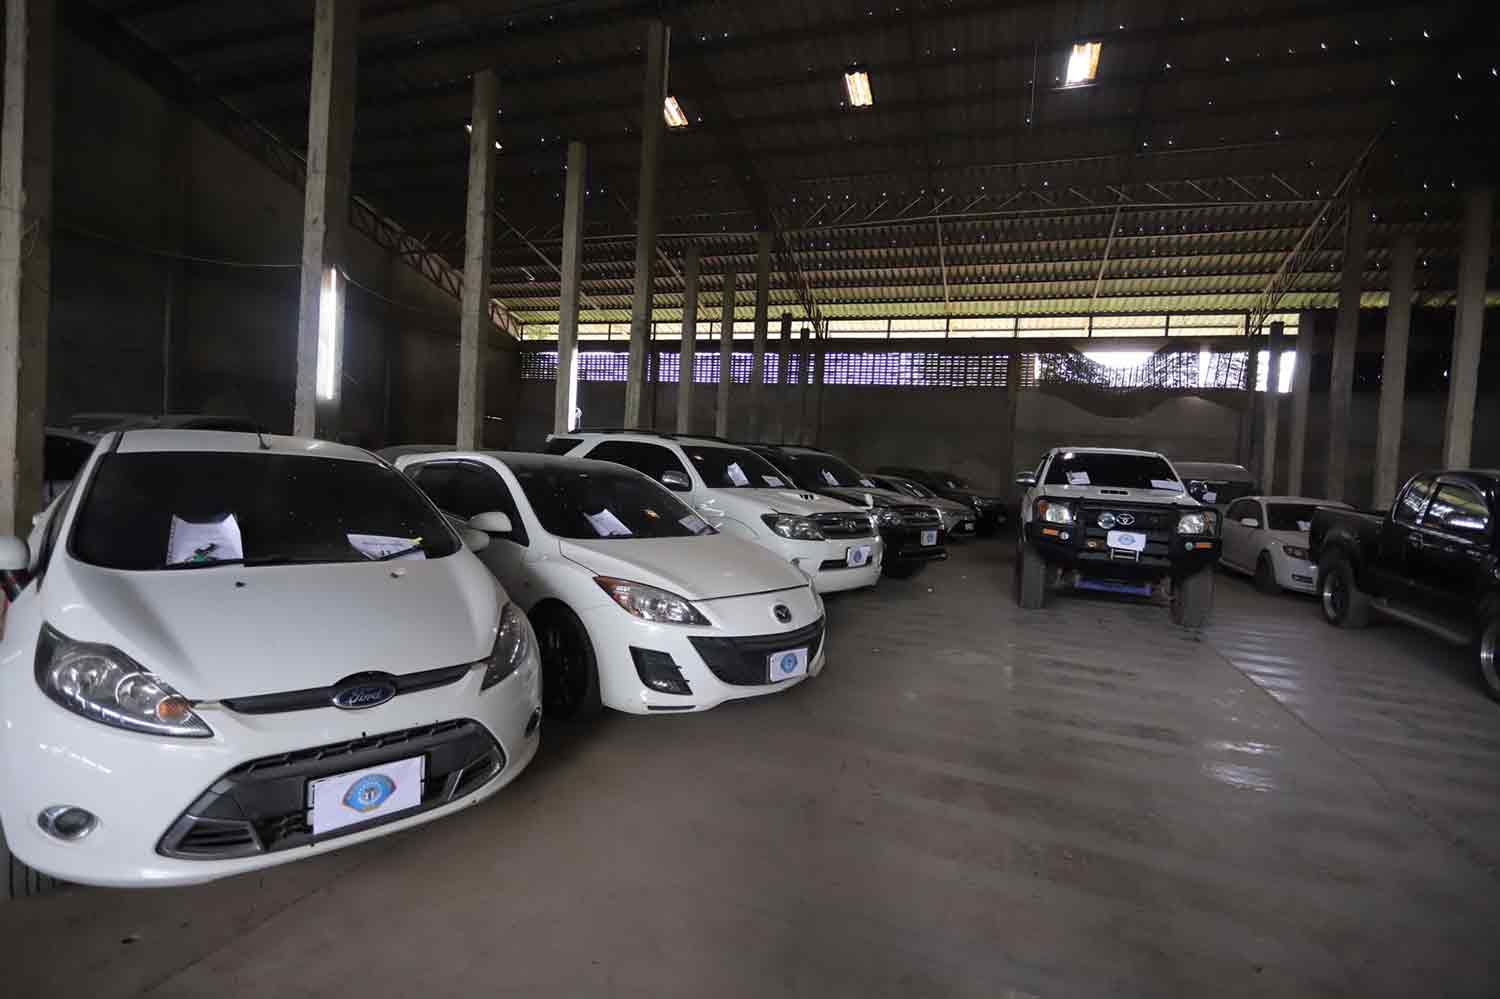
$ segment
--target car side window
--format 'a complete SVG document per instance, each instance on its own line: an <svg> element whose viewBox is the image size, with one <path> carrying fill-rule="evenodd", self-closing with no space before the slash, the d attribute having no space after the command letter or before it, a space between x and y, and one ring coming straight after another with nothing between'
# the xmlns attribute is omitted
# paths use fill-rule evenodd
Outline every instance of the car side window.
<svg viewBox="0 0 1500 999"><path fill-rule="evenodd" d="M660 482L662 474L667 471L677 471L688 477L692 481L688 471L677 457L666 447L652 443L625 441L605 441L587 453L586 458L613 462L624 465L643 473L655 481Z"/></svg>
<svg viewBox="0 0 1500 999"><path fill-rule="evenodd" d="M480 513L494 511L506 513L512 521L513 529L509 534L501 536L523 545L527 544L528 539L515 502L503 479L493 470L473 462L457 461L437 461L418 465L412 478L443 512L467 520Z"/></svg>
<svg viewBox="0 0 1500 999"><path fill-rule="evenodd" d="M1237 523L1246 517L1256 516L1249 501L1240 500L1231 504L1225 511L1226 521Z"/></svg>
<svg viewBox="0 0 1500 999"><path fill-rule="evenodd" d="M1422 519L1423 527L1462 537L1476 540L1484 537L1488 532L1490 517L1483 497L1473 489L1457 483L1443 482L1438 485L1437 490Z"/></svg>
<svg viewBox="0 0 1500 999"><path fill-rule="evenodd" d="M1416 526L1426 508L1434 488L1434 479L1429 476L1419 476L1411 481L1403 492L1393 512L1393 519L1400 523L1410 526Z"/></svg>

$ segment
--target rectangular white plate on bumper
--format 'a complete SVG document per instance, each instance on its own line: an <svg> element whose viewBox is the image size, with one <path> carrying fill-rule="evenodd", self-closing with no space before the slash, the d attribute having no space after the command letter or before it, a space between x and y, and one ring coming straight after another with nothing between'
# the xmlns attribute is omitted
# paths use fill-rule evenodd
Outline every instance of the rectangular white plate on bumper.
<svg viewBox="0 0 1500 999"><path fill-rule="evenodd" d="M861 546L851 547L846 550L846 566L851 567L860 567L866 565L870 560L874 547L866 544Z"/></svg>
<svg viewBox="0 0 1500 999"><path fill-rule="evenodd" d="M768 682L775 683L806 675L808 670L809 651L806 647L771 654L768 658Z"/></svg>
<svg viewBox="0 0 1500 999"><path fill-rule="evenodd" d="M929 547L937 545L938 534L938 530L923 530L920 536L920 544L924 547Z"/></svg>
<svg viewBox="0 0 1500 999"><path fill-rule="evenodd" d="M419 806L421 802L425 758L419 756L311 781L308 792L313 834L319 835Z"/></svg>
<svg viewBox="0 0 1500 999"><path fill-rule="evenodd" d="M1146 545L1146 537L1143 532L1111 530L1107 535L1107 543L1109 548L1139 552L1144 552Z"/></svg>

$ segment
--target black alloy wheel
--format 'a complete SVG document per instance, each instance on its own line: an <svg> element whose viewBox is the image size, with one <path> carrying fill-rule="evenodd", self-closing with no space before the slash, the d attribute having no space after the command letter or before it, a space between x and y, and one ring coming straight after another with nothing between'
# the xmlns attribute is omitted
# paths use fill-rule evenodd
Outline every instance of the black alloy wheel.
<svg viewBox="0 0 1500 999"><path fill-rule="evenodd" d="M543 706L547 717L559 720L582 720L596 715L601 708L595 652L582 623L568 608L554 605L543 610L534 622L543 669Z"/></svg>

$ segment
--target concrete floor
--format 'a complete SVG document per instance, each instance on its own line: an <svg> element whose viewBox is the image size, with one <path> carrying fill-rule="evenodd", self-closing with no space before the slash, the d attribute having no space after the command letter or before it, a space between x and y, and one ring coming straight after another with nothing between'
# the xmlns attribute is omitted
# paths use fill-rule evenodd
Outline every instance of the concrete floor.
<svg viewBox="0 0 1500 999"><path fill-rule="evenodd" d="M1262 597L1240 580L1220 577L1215 621L1201 639L1170 628L1165 609L1070 597L1026 615L1010 602L1010 541L972 543L915 581L831 601L832 661L822 677L784 695L682 718L609 717L584 733L549 729L542 756L516 785L483 807L412 833L259 875L195 889L132 893L84 889L0 908L0 969L7 995L673 995L1494 995L1500 992L1500 708L1479 695L1464 657L1393 625L1350 634L1325 627L1310 599Z"/></svg>

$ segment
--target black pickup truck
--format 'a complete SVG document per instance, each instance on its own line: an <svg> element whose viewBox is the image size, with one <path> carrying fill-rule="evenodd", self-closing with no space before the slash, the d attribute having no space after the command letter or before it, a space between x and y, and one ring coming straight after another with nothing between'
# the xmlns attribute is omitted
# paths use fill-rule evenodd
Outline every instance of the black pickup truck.
<svg viewBox="0 0 1500 999"><path fill-rule="evenodd" d="M1500 501L1500 470L1422 472L1405 483L1388 513L1368 513L1325 507L1315 511L1310 532L1310 557L1318 566L1318 592L1325 618L1334 625L1353 629L1370 623L1372 612L1419 627L1444 640L1473 649L1481 682L1492 699L1500 700L1500 539L1496 534L1497 505Z"/></svg>

